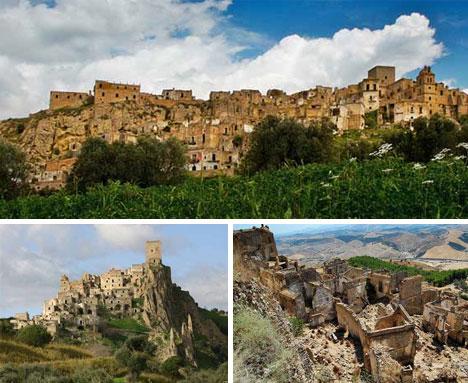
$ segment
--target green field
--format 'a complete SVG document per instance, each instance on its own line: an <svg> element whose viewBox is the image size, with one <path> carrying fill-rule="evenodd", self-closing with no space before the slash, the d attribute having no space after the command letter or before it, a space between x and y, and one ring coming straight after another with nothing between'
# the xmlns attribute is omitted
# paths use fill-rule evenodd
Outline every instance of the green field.
<svg viewBox="0 0 468 383"><path fill-rule="evenodd" d="M0 201L0 217L5 218L388 218L468 218L468 168L462 160L434 161L419 169L399 159L377 159L363 162L346 162L339 164L312 164L301 167L259 173L251 177L235 176L209 179L189 178L181 184L174 186L161 186L144 189L131 185L112 184L91 189L84 194L71 195L62 191L46 197L36 196L25 197L10 201Z"/></svg>
<svg viewBox="0 0 468 383"><path fill-rule="evenodd" d="M131 318L125 318L123 319L113 319L109 320L108 324L112 327L132 332L139 333L145 333L149 332L149 329L145 326L136 320Z"/></svg>
<svg viewBox="0 0 468 383"><path fill-rule="evenodd" d="M351 266L365 268L373 270L384 270L392 272L400 271L404 271L409 275L420 275L427 281L439 287L447 285L456 280L463 280L468 277L468 269L444 270L424 270L420 268L411 266L401 265L368 256L359 256L357 257L351 257L348 261Z"/></svg>

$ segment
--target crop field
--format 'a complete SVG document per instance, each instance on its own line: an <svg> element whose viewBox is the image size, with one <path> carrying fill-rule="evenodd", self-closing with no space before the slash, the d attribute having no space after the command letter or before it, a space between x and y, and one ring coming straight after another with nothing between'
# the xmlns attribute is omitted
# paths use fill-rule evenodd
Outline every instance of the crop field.
<svg viewBox="0 0 468 383"><path fill-rule="evenodd" d="M468 218L468 168L462 160L433 161L425 165L408 163L398 159L375 159L361 162L352 161L339 164L316 164L259 173L251 177L239 176L207 179L191 178L176 186L160 186L143 189L133 185L114 183L89 189L85 194L68 194L62 191L46 197L30 196L10 201L0 201L0 217L5 218L388 218Z"/></svg>

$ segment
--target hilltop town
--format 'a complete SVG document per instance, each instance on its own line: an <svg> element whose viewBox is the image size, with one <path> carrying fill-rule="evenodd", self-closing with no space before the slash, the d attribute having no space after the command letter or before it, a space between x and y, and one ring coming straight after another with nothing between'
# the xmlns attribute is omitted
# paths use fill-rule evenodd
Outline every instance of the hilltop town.
<svg viewBox="0 0 468 383"><path fill-rule="evenodd" d="M233 238L234 264L235 275L234 300L240 308L248 306L270 318L278 329L280 336L286 338L285 345L294 356L287 366L289 373L297 376L298 381L310 381L306 378L328 368L326 381L351 382L366 374L371 374L374 382L460 382L468 379L468 302L452 289L435 287L422 280L421 275L409 276L404 272L375 271L352 266L345 260L334 258L317 267L303 265L278 253L274 236L267 226L236 231ZM287 317L303 322L307 327L298 339L291 336ZM259 378L268 372L247 357L246 368L257 372Z"/></svg>
<svg viewBox="0 0 468 383"><path fill-rule="evenodd" d="M99 275L85 273L80 279L72 280L64 274L60 279L59 289L56 296L44 302L42 314L30 317L28 313L18 313L10 320L15 330L35 324L43 326L54 337L61 337L64 333L71 334L72 338L80 339L84 331L90 331L95 334L102 333L109 318L131 318L147 327L151 339L158 344L158 359L162 361L174 356L182 356L191 366L197 366L193 341L195 334L206 337L210 344L225 348L227 339L213 322L202 317L198 306L189 293L172 283L170 267L165 266L162 262L160 241L147 241L146 246L146 258L144 263L131 265L128 269L112 269Z"/></svg>
<svg viewBox="0 0 468 383"><path fill-rule="evenodd" d="M256 124L269 115L293 119L304 124L326 118L335 124L338 134L351 130L363 130L366 126L366 115L373 114L379 125L401 124L409 126L414 119L438 114L454 119L468 113L468 95L458 89L451 89L442 82L438 82L430 67L423 67L415 80L404 78L396 79L395 66L376 66L368 71L367 78L341 89L321 86L291 94L278 89L271 89L264 95L259 90L212 91L208 100L195 99L191 90L167 89L158 95L142 92L140 84L126 84L96 80L93 90L87 92L54 90L50 92L49 109L33 114L24 119L10 119L0 123L0 133L4 138L21 146L34 166L31 178L35 189L40 190L45 187L56 189L63 186L84 141L89 137L100 137L109 142L135 142L139 136L148 135L164 140L174 136L188 146L188 162L185 168L194 174L232 173L238 166L249 143L249 136Z"/></svg>

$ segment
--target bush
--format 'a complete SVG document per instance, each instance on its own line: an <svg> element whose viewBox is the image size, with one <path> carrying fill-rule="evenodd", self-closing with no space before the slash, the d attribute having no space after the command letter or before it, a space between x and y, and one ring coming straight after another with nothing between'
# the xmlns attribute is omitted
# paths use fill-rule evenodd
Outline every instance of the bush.
<svg viewBox="0 0 468 383"><path fill-rule="evenodd" d="M355 257L351 257L348 261L352 267L361 267L376 270L385 270L391 272L403 271L410 275L421 275L426 280L436 286L441 287L450 284L456 280L468 278L468 269L442 270L426 270L411 266L401 265L368 256L357 256Z"/></svg>
<svg viewBox="0 0 468 383"><path fill-rule="evenodd" d="M390 143L395 147L396 153L404 157L407 161L428 162L438 153L443 149L455 150L458 143L465 140L465 128L459 128L455 122L439 115L435 114L429 119L422 117L416 119L413 123L413 130L405 130L399 131L389 138Z"/></svg>
<svg viewBox="0 0 468 383"><path fill-rule="evenodd" d="M160 371L165 374L176 377L179 376L179 371L178 373L179 368L183 366L185 364L184 363L183 359L179 356L172 356L163 362L160 367Z"/></svg>
<svg viewBox="0 0 468 383"><path fill-rule="evenodd" d="M180 381L182 383L224 383L228 381L228 368L227 363L222 363L216 370L210 369L196 371L190 372L185 379Z"/></svg>
<svg viewBox="0 0 468 383"><path fill-rule="evenodd" d="M313 123L306 127L291 119L286 119L282 120L276 117L268 116L258 124L251 135L250 144L249 149L244 157L241 167L242 171L247 174L251 174L260 171L276 169L288 164L296 166L313 162L323 162L329 160L331 156L334 126L325 120L320 123Z"/></svg>
<svg viewBox="0 0 468 383"><path fill-rule="evenodd" d="M17 339L21 342L33 346L38 347L42 347L50 342L52 338L51 336L44 327L37 325L29 325L19 330L17 335Z"/></svg>
<svg viewBox="0 0 468 383"><path fill-rule="evenodd" d="M0 319L0 338L6 338L13 337L16 333L11 323L9 318L3 318L5 319Z"/></svg>
<svg viewBox="0 0 468 383"><path fill-rule="evenodd" d="M301 336L303 333L304 322L302 319L295 317L291 317L289 318L289 322L290 322L293 334L296 337Z"/></svg>
<svg viewBox="0 0 468 383"><path fill-rule="evenodd" d="M126 340L124 344L115 354L116 360L123 366L127 368L129 372L128 377L128 382L136 382L139 376L147 367L147 362L152 356L156 347L147 340L147 336L136 336Z"/></svg>
<svg viewBox="0 0 468 383"><path fill-rule="evenodd" d="M280 383L289 381L287 369L291 356L291 352L281 342L282 336L273 325L270 320L252 309L239 306L235 307L234 320L234 366L234 381L255 381L250 377L261 375L264 381L272 381Z"/></svg>
<svg viewBox="0 0 468 383"><path fill-rule="evenodd" d="M24 194L27 189L28 184L27 183L28 170L29 168L26 162L26 156L20 149L4 141L0 137L0 199L12 199Z"/></svg>
<svg viewBox="0 0 468 383"><path fill-rule="evenodd" d="M183 177L185 173L184 167L186 162L185 149L180 142L173 138L161 143L154 138L141 137L136 144L114 143L110 144L99 138L90 138L83 145L79 157L72 170L67 185L68 190L75 191L83 191L91 186L99 184L106 184L111 181L118 181L131 183L144 187L163 184L173 184L179 182Z"/></svg>

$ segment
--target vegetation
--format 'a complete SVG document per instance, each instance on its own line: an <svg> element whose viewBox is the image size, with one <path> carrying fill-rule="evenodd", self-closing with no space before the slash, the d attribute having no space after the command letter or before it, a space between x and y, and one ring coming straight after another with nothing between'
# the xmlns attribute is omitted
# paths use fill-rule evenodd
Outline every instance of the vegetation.
<svg viewBox="0 0 468 383"><path fill-rule="evenodd" d="M142 335L127 339L122 347L116 352L115 357L120 364L128 369L128 373L127 378L128 382L137 382L139 376L147 367L147 362L152 356L155 350L155 346L147 340L146 336Z"/></svg>
<svg viewBox="0 0 468 383"><path fill-rule="evenodd" d="M165 374L176 377L180 376L179 375L179 368L183 366L184 364L184 360L179 356L172 356L163 362L160 367L160 371Z"/></svg>
<svg viewBox="0 0 468 383"><path fill-rule="evenodd" d="M9 338L13 337L16 333L16 332L13 327L13 326L10 322L10 318L4 318L0 319L0 339L3 338Z"/></svg>
<svg viewBox="0 0 468 383"><path fill-rule="evenodd" d="M462 149L457 149L457 145L461 142L468 140L468 122L462 122L461 128L453 121L436 114L429 119L422 117L416 119L413 123L413 130L405 129L399 131L389 138L395 148L396 152L408 161L427 162L443 150L460 151L462 155L467 155L466 151L462 152Z"/></svg>
<svg viewBox="0 0 468 383"><path fill-rule="evenodd" d="M295 166L315 162L325 162L331 158L331 154L334 126L326 120L319 123L313 123L306 127L299 123L291 119L281 119L276 117L268 116L257 125L251 136L250 148L246 154L242 163L242 168L244 173L249 174L266 170L277 169L287 164Z"/></svg>
<svg viewBox="0 0 468 383"><path fill-rule="evenodd" d="M228 335L228 316L224 314L222 314L216 309L208 310L201 308L199 310L203 318L212 320L217 326L223 334Z"/></svg>
<svg viewBox="0 0 468 383"><path fill-rule="evenodd" d="M289 320L293 334L293 335L297 337L302 335L303 333L304 322L302 319L295 317L290 317Z"/></svg>
<svg viewBox="0 0 468 383"><path fill-rule="evenodd" d="M234 381L243 381L254 382L258 380L255 372L261 371L262 375L262 381L272 381L280 383L289 381L287 369L291 355L290 351L281 342L282 336L268 318L264 317L259 313L250 308L239 306L235 307L234 324Z"/></svg>
<svg viewBox="0 0 468 383"><path fill-rule="evenodd" d="M110 181L118 181L131 183L143 187L164 184L171 184L179 182L184 174L184 166L186 161L185 149L180 142L175 139L170 139L162 143L155 138L141 137L136 145L117 142L110 144L99 138L90 138L84 143L77 161L72 170L67 186L70 191L83 191L91 186L99 184L106 184Z"/></svg>
<svg viewBox="0 0 468 383"><path fill-rule="evenodd" d="M28 165L26 163L26 157L24 153L15 146L5 142L0 137L0 199L13 199L25 193L28 190L27 183Z"/></svg>
<svg viewBox="0 0 468 383"><path fill-rule="evenodd" d="M182 383L223 383L227 382L228 378L228 367L227 363L223 363L215 370L210 369L191 372L186 378L179 381Z"/></svg>
<svg viewBox="0 0 468 383"><path fill-rule="evenodd" d="M90 383L112 383L112 379L106 371L99 369L78 370L70 376L63 376L60 371L52 368L46 365L30 365L27 364L19 366L7 365L0 367L0 383Z"/></svg>
<svg viewBox="0 0 468 383"><path fill-rule="evenodd" d="M44 346L50 342L52 338L45 328L39 325L29 325L24 327L18 331L17 338L20 342L33 346L40 347Z"/></svg>
<svg viewBox="0 0 468 383"><path fill-rule="evenodd" d="M149 329L145 326L136 320L132 318L124 318L122 319L112 319L108 321L108 324L112 327L121 329L137 333L145 333L149 332Z"/></svg>
<svg viewBox="0 0 468 383"><path fill-rule="evenodd" d="M305 166L262 172L252 176L221 177L214 179L190 178L176 187L167 185L143 189L136 186L116 183L92 188L82 194L72 194L62 191L46 197L31 196L9 201L0 200L0 216L4 218L207 218L434 218L468 218L468 168L463 160L448 159L430 162L423 168L396 158L377 159L362 162L350 161L335 165L325 164L310 164Z"/></svg>
<svg viewBox="0 0 468 383"><path fill-rule="evenodd" d="M368 256L357 256L349 259L348 261L351 266L367 268L373 270L384 270L392 272L403 271L410 275L420 275L427 281L439 287L447 285L455 281L456 280L468 278L468 269L444 270L426 270L413 266L401 265L376 258Z"/></svg>

